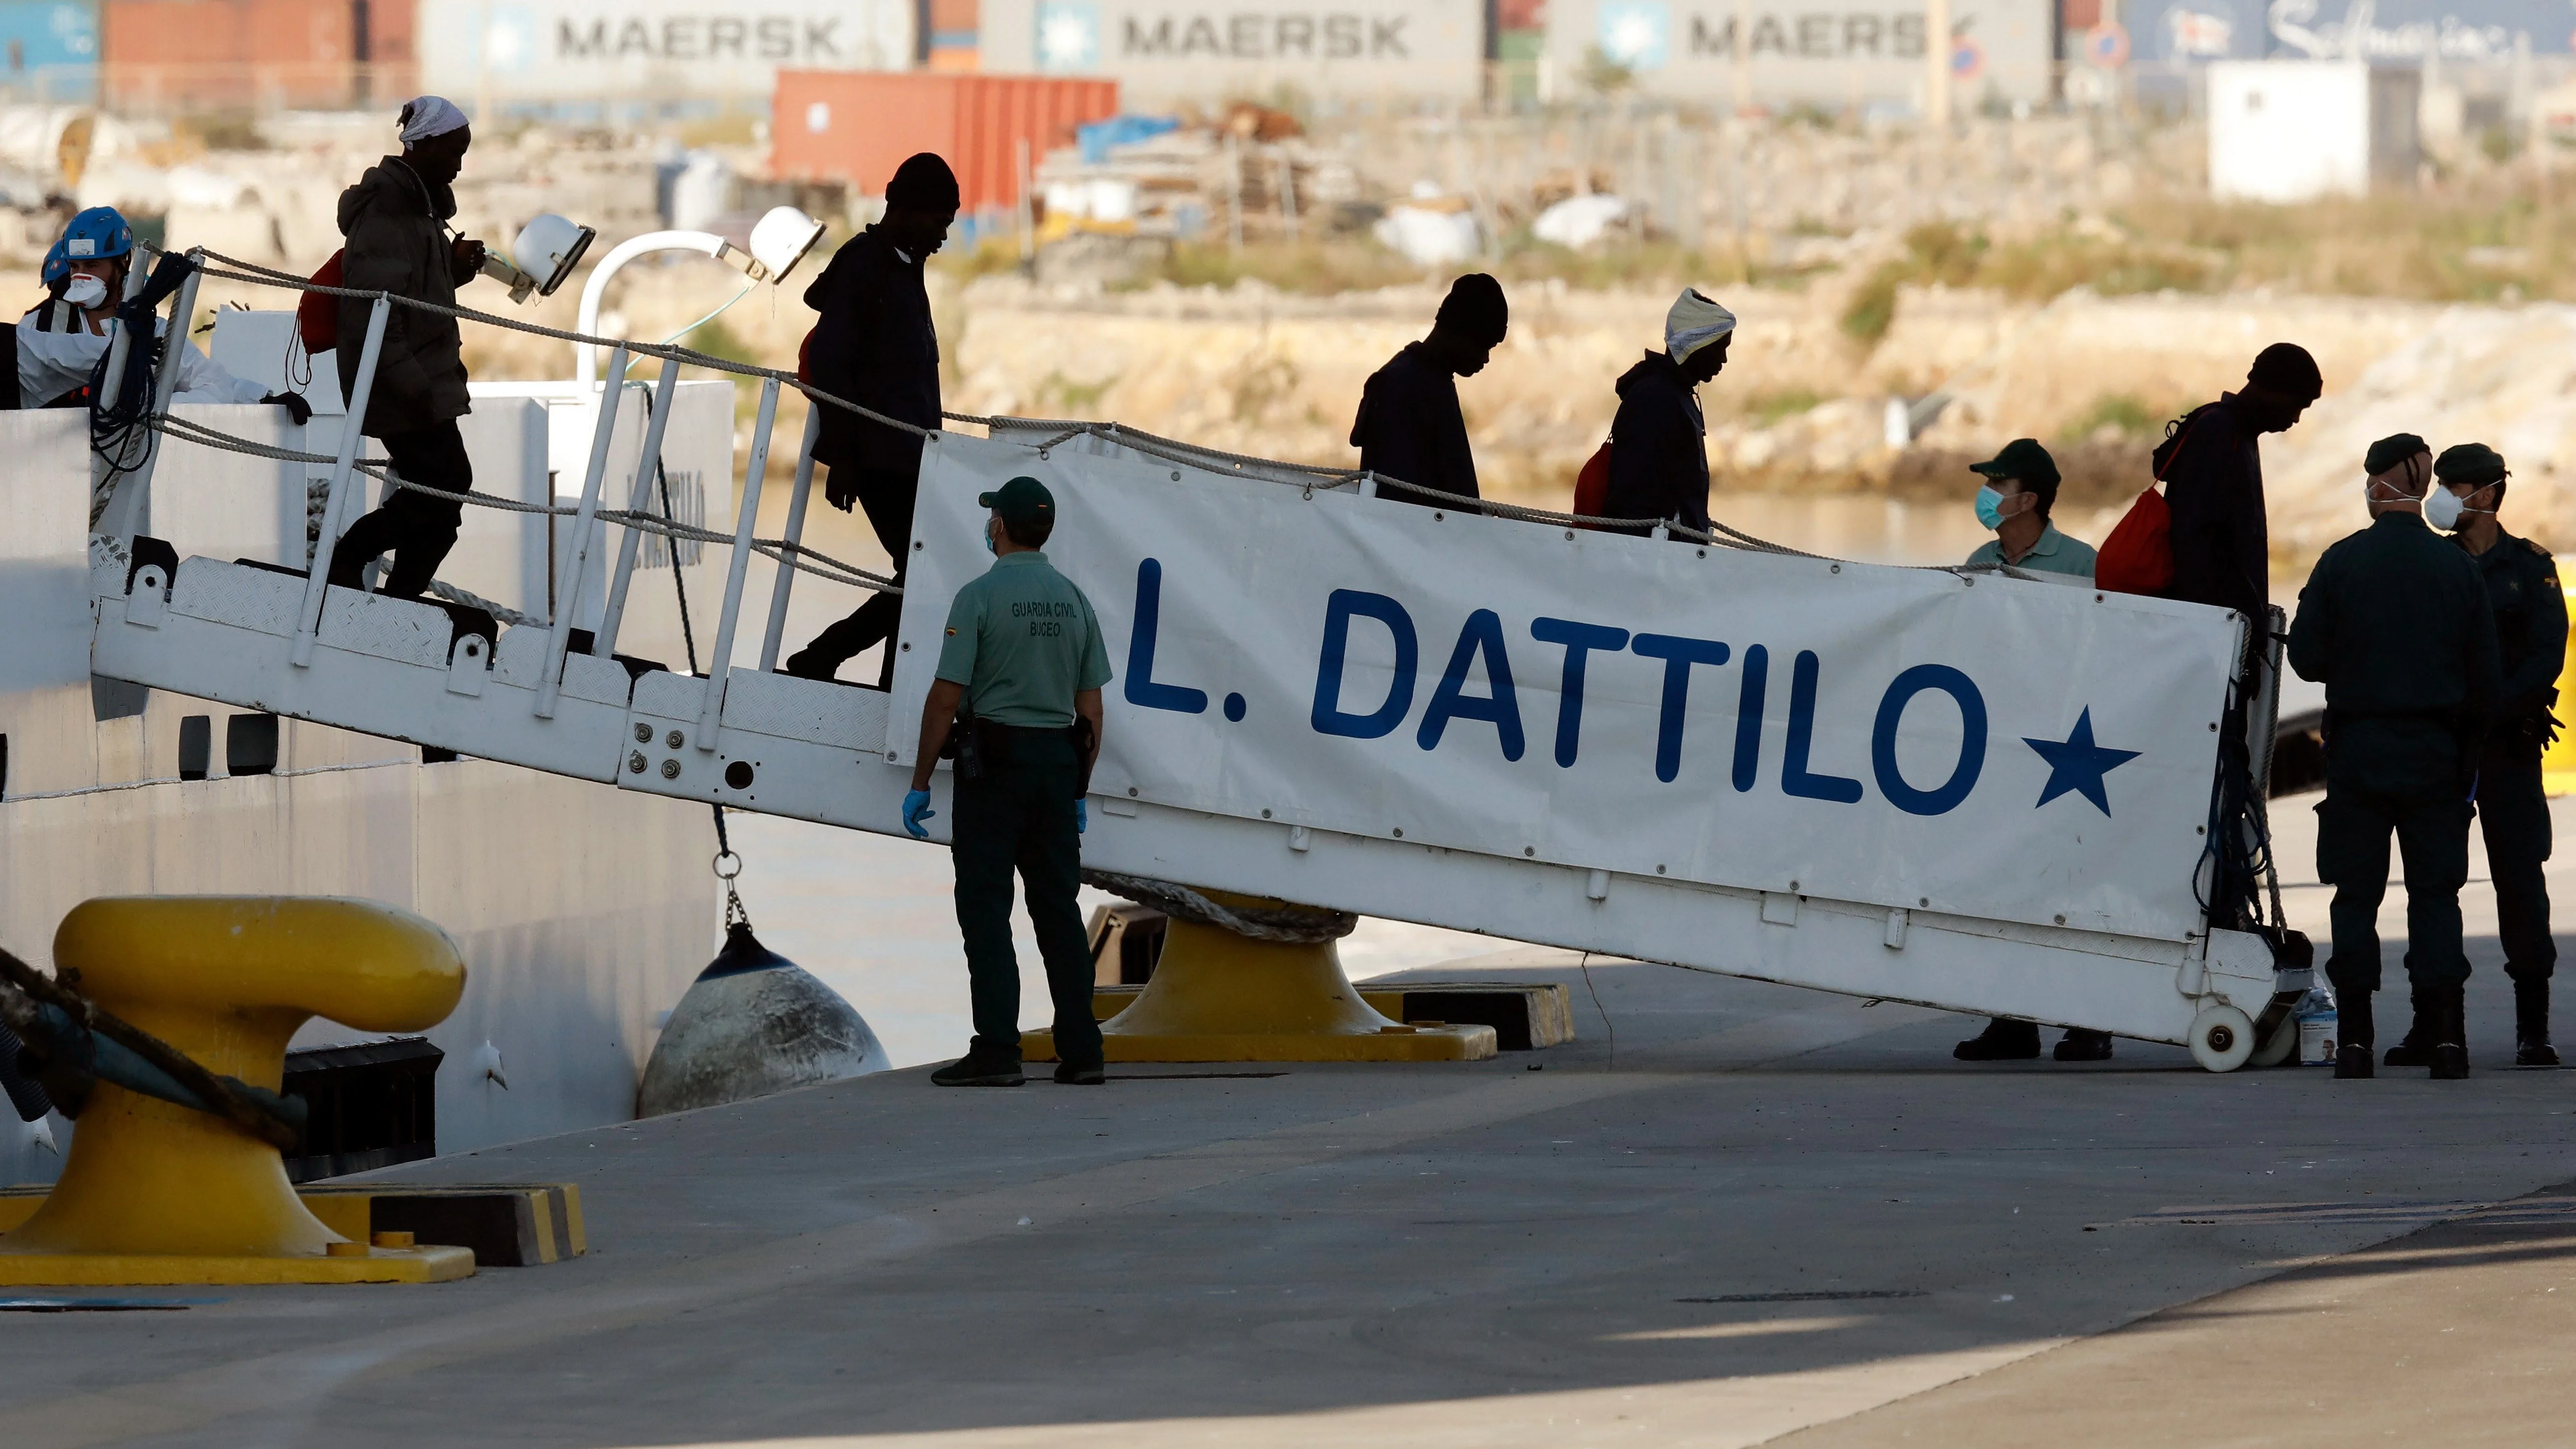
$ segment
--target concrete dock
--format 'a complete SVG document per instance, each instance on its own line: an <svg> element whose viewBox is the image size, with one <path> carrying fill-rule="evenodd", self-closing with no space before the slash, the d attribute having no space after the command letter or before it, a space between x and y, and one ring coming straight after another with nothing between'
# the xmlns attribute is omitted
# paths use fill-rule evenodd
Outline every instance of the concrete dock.
<svg viewBox="0 0 2576 1449"><path fill-rule="evenodd" d="M1948 1058L1964 1019L1651 966L1520 951L1477 960L1473 973L1569 982L1579 1041L1462 1067L1129 1068L1104 1089L936 1090L912 1069L747 1104L420 1163L377 1176L428 1182L578 1181L588 1207L590 1256L436 1287L127 1291L181 1312L0 1314L11 1446L872 1445L1801 1445L2319 1444L2395 1434L2457 1444L2553 1441L2576 1402L2576 1076L2510 1069L2510 1008L2481 883L2471 885L2473 1080L2437 1085L2416 1070L2340 1085L2319 1068L2204 1075L2180 1049L2123 1042L2110 1064L1966 1066ZM2301 800L2279 810L2294 918L2321 918Z"/></svg>

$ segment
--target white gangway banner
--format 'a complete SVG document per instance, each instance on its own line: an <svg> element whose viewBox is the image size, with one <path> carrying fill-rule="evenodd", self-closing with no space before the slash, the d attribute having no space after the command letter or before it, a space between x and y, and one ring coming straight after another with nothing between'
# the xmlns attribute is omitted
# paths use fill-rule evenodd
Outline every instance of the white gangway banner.
<svg viewBox="0 0 2576 1449"><path fill-rule="evenodd" d="M2175 941L2202 929L2195 892L2237 624L2222 611L2053 583L1757 553L1467 514L1190 468L1077 443L1048 450L946 434L926 449L896 677L892 746L908 764L951 595L988 565L978 495L1021 473L1045 482L1059 506L1047 557L1094 602L1115 672L1093 796L1580 868Z"/></svg>

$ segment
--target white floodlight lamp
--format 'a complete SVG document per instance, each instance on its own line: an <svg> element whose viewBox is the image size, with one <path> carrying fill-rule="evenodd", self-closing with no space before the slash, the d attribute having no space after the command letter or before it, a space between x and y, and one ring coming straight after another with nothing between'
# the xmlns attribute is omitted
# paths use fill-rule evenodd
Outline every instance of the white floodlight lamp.
<svg viewBox="0 0 2576 1449"><path fill-rule="evenodd" d="M792 206L783 205L770 209L754 226L748 238L749 262L743 269L755 279L780 284L824 236L825 224Z"/></svg>
<svg viewBox="0 0 2576 1449"><path fill-rule="evenodd" d="M595 229L575 223L559 215L548 213L533 218L517 235L508 261L488 254L482 273L509 286L512 302L524 303L530 295L550 296L566 281L595 238Z"/></svg>
<svg viewBox="0 0 2576 1449"><path fill-rule="evenodd" d="M586 335L597 331L600 308L609 280L627 263L643 255L666 251L692 252L737 268L754 282L781 283L823 237L826 225L790 205L771 209L755 225L747 241L748 251L711 232L680 230L650 232L614 245L593 269L582 292L575 330ZM598 379L595 344L575 342L576 380L587 387Z"/></svg>

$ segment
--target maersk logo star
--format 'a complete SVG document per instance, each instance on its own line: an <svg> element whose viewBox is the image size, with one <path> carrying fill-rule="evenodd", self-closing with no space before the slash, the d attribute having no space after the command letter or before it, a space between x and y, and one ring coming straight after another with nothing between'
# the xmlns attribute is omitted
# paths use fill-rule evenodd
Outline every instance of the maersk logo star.
<svg viewBox="0 0 2576 1449"><path fill-rule="evenodd" d="M2035 808L2042 807L2063 794L2078 793L2095 805L2107 818L2110 814L2103 777L2111 770L2137 757L2141 752L2103 748L2096 744L2087 706L2066 741L2060 742L2025 737L2024 741L2049 764L2051 773Z"/></svg>

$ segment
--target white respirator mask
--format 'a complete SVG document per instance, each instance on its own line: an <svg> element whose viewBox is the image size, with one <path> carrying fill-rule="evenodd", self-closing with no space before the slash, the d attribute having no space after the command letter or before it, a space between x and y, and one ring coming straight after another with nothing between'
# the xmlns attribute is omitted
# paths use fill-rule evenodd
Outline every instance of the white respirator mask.
<svg viewBox="0 0 2576 1449"><path fill-rule="evenodd" d="M2427 523L2437 530L2452 531L2459 526L2464 511L2463 500L2448 488L2436 483L2428 491L2423 504L2423 513Z"/></svg>
<svg viewBox="0 0 2576 1449"><path fill-rule="evenodd" d="M84 273L72 275L64 291L64 300L71 305L85 309L97 307L107 299L108 291L105 281L97 276Z"/></svg>

